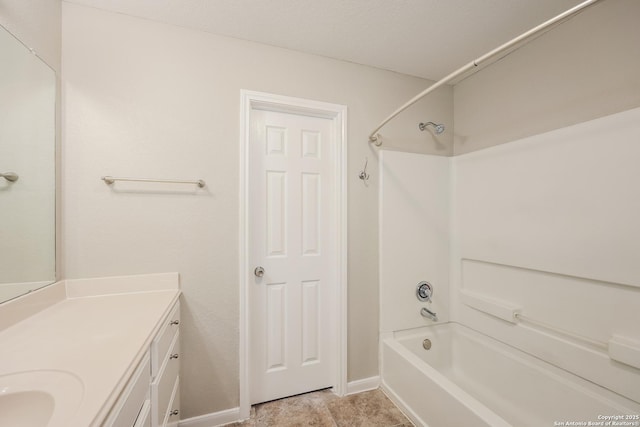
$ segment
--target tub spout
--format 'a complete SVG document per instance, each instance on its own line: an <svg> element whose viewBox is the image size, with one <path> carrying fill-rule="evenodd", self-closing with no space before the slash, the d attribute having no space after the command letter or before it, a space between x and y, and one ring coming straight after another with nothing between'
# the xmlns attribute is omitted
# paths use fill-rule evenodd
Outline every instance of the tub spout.
<svg viewBox="0 0 640 427"><path fill-rule="evenodd" d="M424 307L420 310L420 314L424 317L428 318L436 322L438 321L438 319L436 313L432 311L425 307Z"/></svg>

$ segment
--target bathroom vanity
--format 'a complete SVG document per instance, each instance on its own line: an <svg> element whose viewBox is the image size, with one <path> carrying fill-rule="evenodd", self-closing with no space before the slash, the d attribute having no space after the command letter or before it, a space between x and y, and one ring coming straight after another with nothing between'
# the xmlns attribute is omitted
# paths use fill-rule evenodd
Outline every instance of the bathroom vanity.
<svg viewBox="0 0 640 427"><path fill-rule="evenodd" d="M179 419L180 314L178 276L174 273L150 275L63 281L15 300L0 305L0 384L0 426L46 426L50 427L123 426L177 426Z"/></svg>

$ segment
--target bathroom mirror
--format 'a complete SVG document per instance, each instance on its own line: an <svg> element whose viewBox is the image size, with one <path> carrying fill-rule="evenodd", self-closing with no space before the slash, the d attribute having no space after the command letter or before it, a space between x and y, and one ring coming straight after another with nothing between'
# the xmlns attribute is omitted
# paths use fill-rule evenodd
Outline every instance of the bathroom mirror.
<svg viewBox="0 0 640 427"><path fill-rule="evenodd" d="M0 25L0 303L55 281L55 189L56 79L55 72L32 51Z"/></svg>

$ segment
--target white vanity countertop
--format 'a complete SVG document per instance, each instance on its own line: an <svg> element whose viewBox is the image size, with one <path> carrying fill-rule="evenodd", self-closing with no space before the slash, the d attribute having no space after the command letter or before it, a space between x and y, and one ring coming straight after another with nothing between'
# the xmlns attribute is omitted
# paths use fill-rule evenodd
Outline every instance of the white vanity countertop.
<svg viewBox="0 0 640 427"><path fill-rule="evenodd" d="M84 387L82 402L71 421L65 423L65 427L84 427L98 425L102 422L122 391L128 380L149 347L153 338L162 326L162 322L180 296L180 289L163 290L70 298L61 301L1 331L0 336L0 376L28 371L50 370L70 373L80 379Z"/></svg>

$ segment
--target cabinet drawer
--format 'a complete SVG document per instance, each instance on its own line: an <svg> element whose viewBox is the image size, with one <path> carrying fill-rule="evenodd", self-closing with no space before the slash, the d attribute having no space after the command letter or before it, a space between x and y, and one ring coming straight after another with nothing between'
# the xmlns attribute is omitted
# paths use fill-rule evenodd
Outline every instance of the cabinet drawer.
<svg viewBox="0 0 640 427"><path fill-rule="evenodd" d="M103 426L133 426L145 402L148 398L150 375L150 364L149 353L147 352L117 401Z"/></svg>
<svg viewBox="0 0 640 427"><path fill-rule="evenodd" d="M158 334L152 343L151 348L151 360L152 370L151 374L153 379L157 376L167 353L179 329L180 313L180 305L177 303Z"/></svg>
<svg viewBox="0 0 640 427"><path fill-rule="evenodd" d="M151 385L152 407L152 419L154 425L161 425L167 413L176 381L178 377L179 369L179 357L174 357L179 355L180 348L179 341L179 332L175 336L169 351L168 351L160 369L159 373Z"/></svg>
<svg viewBox="0 0 640 427"><path fill-rule="evenodd" d="M171 398L171 400L167 409L165 416L163 427L177 427L179 423L180 415L180 377L176 378L176 379Z"/></svg>

